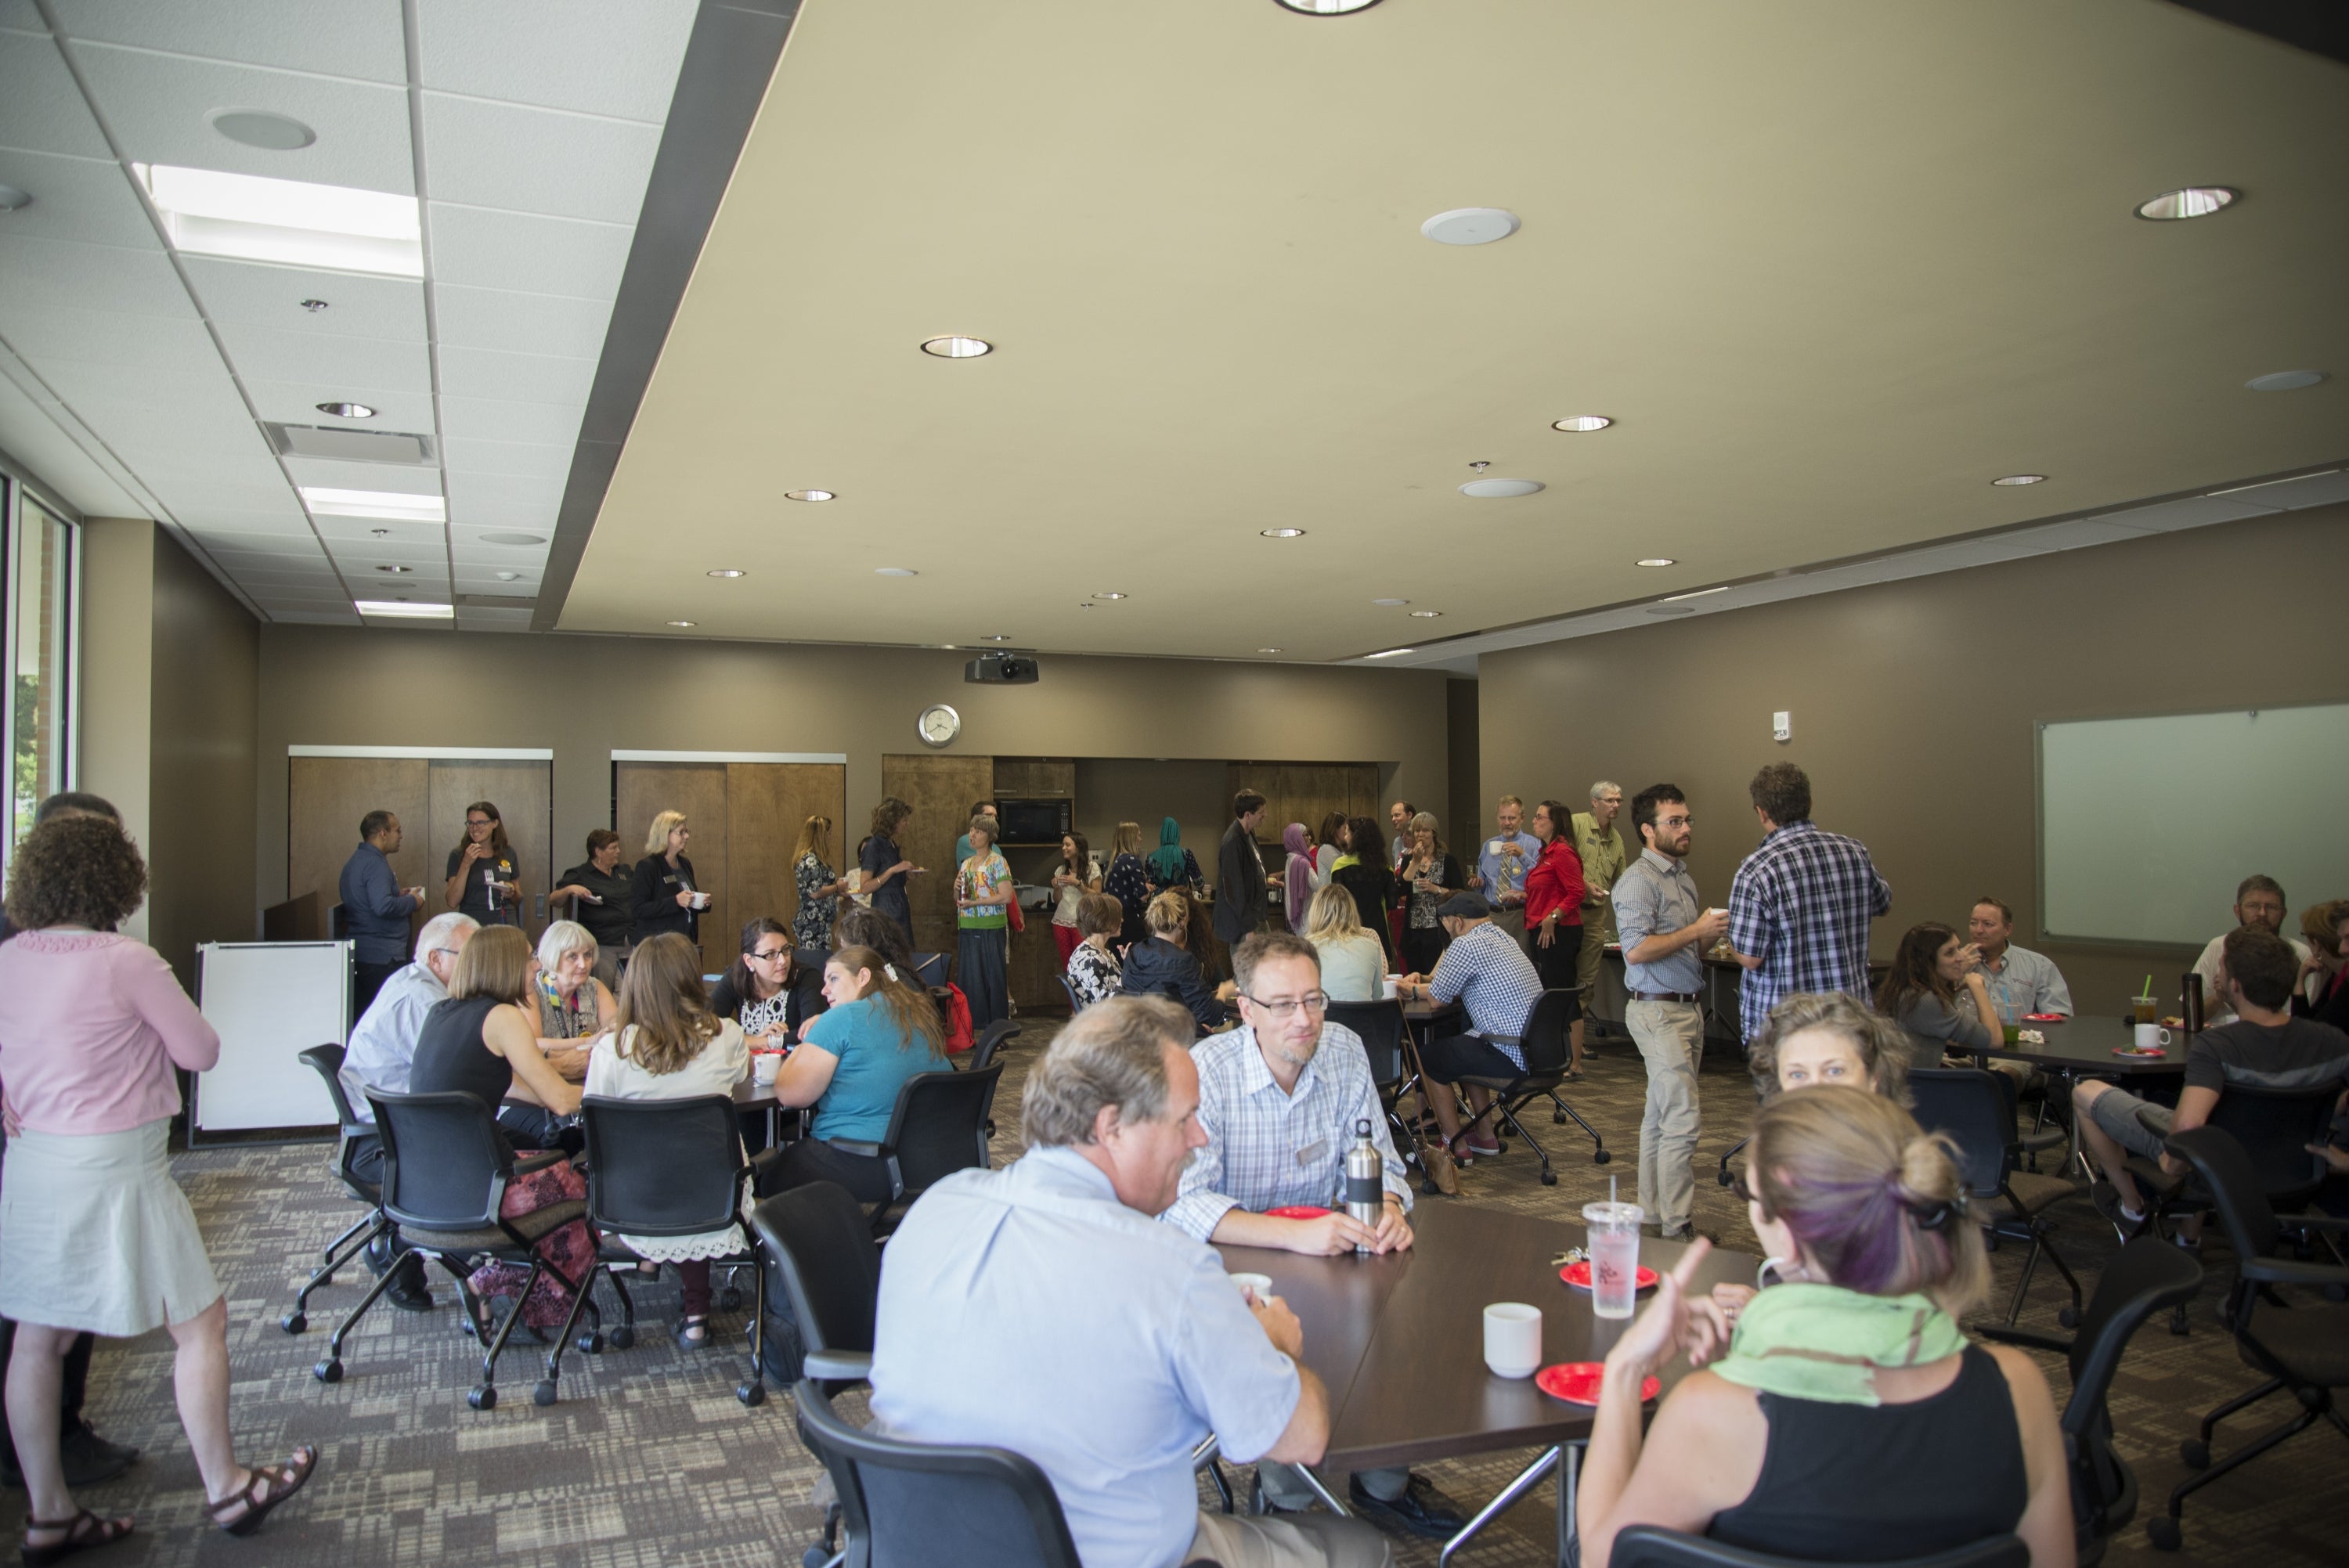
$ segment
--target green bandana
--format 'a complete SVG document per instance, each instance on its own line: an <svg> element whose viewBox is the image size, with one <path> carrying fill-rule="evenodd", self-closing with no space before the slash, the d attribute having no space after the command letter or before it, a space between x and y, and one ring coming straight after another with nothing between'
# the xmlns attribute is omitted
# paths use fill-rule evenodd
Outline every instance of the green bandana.
<svg viewBox="0 0 2349 1568"><path fill-rule="evenodd" d="M1762 1391L1830 1403L1878 1406L1873 1368L1922 1366L1960 1352L1967 1342L1953 1319L1923 1294L1876 1297L1826 1284L1778 1284L1760 1292L1744 1309L1735 1326L1728 1355L1710 1368L1727 1380Z"/></svg>

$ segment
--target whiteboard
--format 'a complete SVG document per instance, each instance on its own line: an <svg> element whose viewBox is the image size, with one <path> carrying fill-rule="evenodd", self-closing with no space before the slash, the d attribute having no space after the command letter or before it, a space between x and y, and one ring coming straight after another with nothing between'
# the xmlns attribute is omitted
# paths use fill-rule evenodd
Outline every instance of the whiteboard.
<svg viewBox="0 0 2349 1568"><path fill-rule="evenodd" d="M222 1039L216 1067L198 1075L191 1118L191 1132L334 1127L333 1105L318 1076L297 1055L316 1045L347 1042L351 986L351 943L335 942L208 944L200 945L199 1006Z"/></svg>
<svg viewBox="0 0 2349 1568"><path fill-rule="evenodd" d="M2291 906L2285 934L2297 935L2297 912L2321 900L2349 896L2349 833L2340 823L2340 784L2349 778L2349 705L2332 705L2044 724L2039 734L2041 910L2044 933L2052 937L2199 946L2235 923L2230 912L2238 884L2250 874L2265 873L2283 884Z"/></svg>

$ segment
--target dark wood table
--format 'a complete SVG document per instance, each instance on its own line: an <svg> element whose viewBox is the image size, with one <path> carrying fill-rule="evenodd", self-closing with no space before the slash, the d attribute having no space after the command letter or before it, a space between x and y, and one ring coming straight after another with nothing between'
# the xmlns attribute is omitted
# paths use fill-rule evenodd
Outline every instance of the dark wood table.
<svg viewBox="0 0 2349 1568"><path fill-rule="evenodd" d="M2002 1059L2035 1066L2063 1082L2065 1101L2069 1101L2071 1089L2081 1078L2102 1077L2132 1079L2183 1077L2189 1039L2184 1029L2171 1029L2172 1042L2158 1057L2115 1055L2116 1048L2132 1043L2134 1018L2090 1015L2063 1021L2021 1022L2017 1027L2042 1033L2044 1043L2023 1043L1971 1049L1970 1054L1982 1065ZM2090 1180L2095 1179L2082 1151L2077 1113L2071 1116L2071 1134L2065 1166L2076 1165Z"/></svg>
<svg viewBox="0 0 2349 1568"><path fill-rule="evenodd" d="M1323 1464L1338 1470L1373 1469L1512 1449L1543 1450L1443 1549L1443 1562L1548 1473L1557 1470L1559 1551L1572 1534L1575 1471L1596 1411L1542 1394L1531 1379L1504 1379L1490 1373L1483 1360L1483 1309L1493 1302L1526 1302L1543 1310L1543 1363L1601 1360L1631 1320L1600 1320L1591 1313L1589 1294L1566 1286L1549 1259L1586 1242L1582 1225L1445 1202L1422 1205L1413 1215L1415 1246L1388 1256L1309 1257L1277 1250L1219 1244L1227 1270L1267 1274L1303 1325L1303 1360L1327 1385L1331 1406L1331 1434ZM1753 1280L1758 1259L1717 1250L1699 1267L1697 1288ZM1688 1246L1642 1237L1640 1261L1661 1273L1678 1264ZM1661 1374L1668 1388L1689 1370L1682 1361ZM1324 1501L1348 1512L1323 1484Z"/></svg>

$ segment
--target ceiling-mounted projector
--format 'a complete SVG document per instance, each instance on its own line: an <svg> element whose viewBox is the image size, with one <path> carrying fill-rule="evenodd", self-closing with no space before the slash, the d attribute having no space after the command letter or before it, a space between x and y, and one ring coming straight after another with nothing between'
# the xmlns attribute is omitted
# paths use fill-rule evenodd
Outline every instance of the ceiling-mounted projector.
<svg viewBox="0 0 2349 1568"><path fill-rule="evenodd" d="M982 655L966 664L965 679L968 684L1035 684L1040 678L1039 664L1033 656L1009 652L995 652Z"/></svg>

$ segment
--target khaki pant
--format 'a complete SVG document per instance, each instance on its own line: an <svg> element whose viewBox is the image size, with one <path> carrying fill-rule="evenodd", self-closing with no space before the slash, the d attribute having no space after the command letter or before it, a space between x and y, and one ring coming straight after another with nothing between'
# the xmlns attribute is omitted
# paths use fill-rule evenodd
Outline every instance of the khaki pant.
<svg viewBox="0 0 2349 1568"><path fill-rule="evenodd" d="M1226 1568L1389 1568L1393 1560L1386 1540L1371 1525L1325 1513L1301 1514L1273 1518L1201 1512L1197 1532L1184 1561L1206 1558Z"/></svg>
<svg viewBox="0 0 2349 1568"><path fill-rule="evenodd" d="M1639 1202L1668 1237L1686 1230L1691 1224L1694 1189L1692 1160L1701 1128L1697 1075L1703 1042L1701 1007L1693 1004L1633 999L1627 1004L1625 1023L1648 1068L1648 1088L1640 1137Z"/></svg>
<svg viewBox="0 0 2349 1568"><path fill-rule="evenodd" d="M1577 957L1577 983L1580 988L1583 1012L1587 1016L1594 1001L1606 945L1618 938L1613 926L1611 906L1596 911L1588 909L1584 910L1584 935Z"/></svg>

